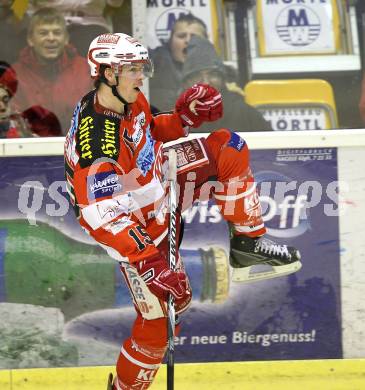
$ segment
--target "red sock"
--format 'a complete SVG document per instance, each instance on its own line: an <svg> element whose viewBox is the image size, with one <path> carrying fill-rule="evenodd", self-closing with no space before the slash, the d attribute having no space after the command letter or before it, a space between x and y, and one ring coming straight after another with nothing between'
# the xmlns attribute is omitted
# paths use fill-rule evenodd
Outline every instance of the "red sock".
<svg viewBox="0 0 365 390"><path fill-rule="evenodd" d="M115 384L117 390L144 390L149 388L160 366L163 356L161 356L161 350L156 354L158 357L147 356L145 352L141 349L129 337L123 344L117 364L117 376Z"/></svg>
<svg viewBox="0 0 365 390"><path fill-rule="evenodd" d="M133 326L132 332L132 336L124 341L116 366L117 376L115 383L116 390L145 390L149 388L159 368L165 354L167 346L167 318L160 318L153 320L146 320L139 314ZM177 325L175 331L176 336L179 332L180 326Z"/></svg>

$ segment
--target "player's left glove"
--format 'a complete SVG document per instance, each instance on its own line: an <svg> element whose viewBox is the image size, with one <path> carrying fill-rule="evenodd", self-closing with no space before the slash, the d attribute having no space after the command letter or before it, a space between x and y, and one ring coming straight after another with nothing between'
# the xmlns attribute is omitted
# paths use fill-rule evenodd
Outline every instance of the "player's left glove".
<svg viewBox="0 0 365 390"><path fill-rule="evenodd" d="M176 102L175 109L181 119L183 126L187 126L195 128L199 127L204 121L214 121L222 117L223 113L222 95L214 88L208 84L198 83L184 91L179 97Z"/></svg>
<svg viewBox="0 0 365 390"><path fill-rule="evenodd" d="M178 271L174 272L169 268L166 259L162 256L158 255L155 257L140 261L134 264L139 274L146 283L151 292L161 300L167 301L169 294L172 294L177 302L181 302L191 299L186 273Z"/></svg>

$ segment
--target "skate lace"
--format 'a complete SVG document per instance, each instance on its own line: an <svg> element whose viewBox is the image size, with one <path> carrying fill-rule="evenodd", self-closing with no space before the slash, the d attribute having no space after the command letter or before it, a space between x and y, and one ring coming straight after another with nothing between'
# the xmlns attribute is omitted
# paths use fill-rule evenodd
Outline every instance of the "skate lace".
<svg viewBox="0 0 365 390"><path fill-rule="evenodd" d="M290 258L290 255L287 246L274 243L268 240L258 240L256 244L254 251L257 252L261 252L267 255L270 255L282 258Z"/></svg>

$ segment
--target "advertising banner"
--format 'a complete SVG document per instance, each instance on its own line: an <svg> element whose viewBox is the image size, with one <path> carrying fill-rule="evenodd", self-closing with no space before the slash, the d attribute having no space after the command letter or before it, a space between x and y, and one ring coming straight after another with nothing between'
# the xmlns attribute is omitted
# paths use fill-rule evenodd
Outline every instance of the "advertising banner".
<svg viewBox="0 0 365 390"><path fill-rule="evenodd" d="M334 21L335 13L336 1L326 0L321 1L305 0L296 1L274 0L258 0L258 18L257 22L261 37L260 42L261 50L263 55L301 54L332 53L336 53L336 43L335 38L338 33L333 30L338 27Z"/></svg>
<svg viewBox="0 0 365 390"><path fill-rule="evenodd" d="M208 0L184 1L173 1L147 0L147 40L149 48L153 49L158 46L165 43L169 40L172 28L178 18L183 14L191 13L203 21L206 25L209 38L213 41L212 30L212 15L211 2Z"/></svg>
<svg viewBox="0 0 365 390"><path fill-rule="evenodd" d="M273 130L278 131L289 130L293 131L304 130L322 130L331 128L327 123L326 113L325 109L317 107L289 107L291 108L283 107L272 107L268 108L260 108L259 110L267 121L269 122Z"/></svg>
<svg viewBox="0 0 365 390"><path fill-rule="evenodd" d="M287 149L283 150L257 150L251 152L251 163L258 185L269 239L295 246L301 250L303 267L299 272L288 276L249 284L235 283L230 280L228 227L213 202L196 203L184 214L185 230L181 251L193 287L193 302L189 311L182 315L182 331L176 339L176 362L197 362L334 358L342 358L339 258L337 149ZM114 364L123 339L128 336L135 314L117 264L81 230L66 197L62 156L47 157L10 157L1 159L0 212L0 368L77 366Z"/></svg>

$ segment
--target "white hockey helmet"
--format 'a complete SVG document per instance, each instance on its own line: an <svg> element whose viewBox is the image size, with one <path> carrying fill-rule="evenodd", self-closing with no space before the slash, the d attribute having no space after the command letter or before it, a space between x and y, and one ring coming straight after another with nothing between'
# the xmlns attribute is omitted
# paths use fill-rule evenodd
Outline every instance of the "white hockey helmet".
<svg viewBox="0 0 365 390"><path fill-rule="evenodd" d="M142 70L145 77L151 77L153 74L153 65L148 55L148 52L146 48L134 38L126 34L120 33L108 33L97 36L91 43L88 52L88 61L90 68L92 78L98 78L101 64L109 65L115 72L119 73L124 65L143 64Z"/></svg>

